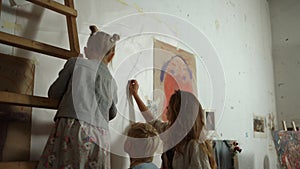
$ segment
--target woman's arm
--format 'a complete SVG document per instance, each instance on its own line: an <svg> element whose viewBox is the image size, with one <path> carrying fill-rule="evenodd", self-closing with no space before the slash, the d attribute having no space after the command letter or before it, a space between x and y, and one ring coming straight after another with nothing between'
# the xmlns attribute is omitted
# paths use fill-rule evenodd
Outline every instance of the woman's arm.
<svg viewBox="0 0 300 169"><path fill-rule="evenodd" d="M160 133L164 132L168 127L169 124L167 122L163 122L160 120L154 119L154 115L153 117L151 110L150 112L147 107L139 96L138 94L138 90L139 86L137 81L136 80L132 80L130 85L129 88L130 93L132 94L143 116L148 123L149 123Z"/></svg>
<svg viewBox="0 0 300 169"><path fill-rule="evenodd" d="M139 109L141 112L146 121L149 122L153 120L154 120L154 118L152 114L148 109L147 107L139 96L138 94L138 90L139 86L137 81L135 80L131 80L131 85L130 83L129 90L130 92L133 96L139 108Z"/></svg>

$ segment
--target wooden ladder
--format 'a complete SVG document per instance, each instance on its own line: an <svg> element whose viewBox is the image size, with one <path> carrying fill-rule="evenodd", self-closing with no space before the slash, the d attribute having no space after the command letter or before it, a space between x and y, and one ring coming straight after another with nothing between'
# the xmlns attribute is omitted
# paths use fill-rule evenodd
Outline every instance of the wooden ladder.
<svg viewBox="0 0 300 169"><path fill-rule="evenodd" d="M77 15L77 10L74 9L74 0L64 0L64 4L61 4L52 0L26 0L32 3L48 9L61 14L66 17L68 32L70 49L68 50L37 41L29 39L3 32L0 32L0 43L23 49L40 53L59 58L66 59L73 57L77 57L80 52L79 41L78 36L76 19ZM8 104L13 105L33 107L53 109L57 109L58 105L58 100L54 100L46 97L35 96L22 94L4 91L0 91L0 103ZM0 168L11 169L31 169L36 168L37 162L0 162ZM0 0L0 8L3 2ZM0 53L0 55L7 55Z"/></svg>

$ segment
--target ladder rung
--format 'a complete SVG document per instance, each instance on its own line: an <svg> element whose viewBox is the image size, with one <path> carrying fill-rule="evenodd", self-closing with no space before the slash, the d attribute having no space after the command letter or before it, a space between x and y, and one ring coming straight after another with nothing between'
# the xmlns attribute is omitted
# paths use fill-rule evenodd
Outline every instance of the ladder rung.
<svg viewBox="0 0 300 169"><path fill-rule="evenodd" d="M37 52L44 54L51 55L58 58L67 59L73 57L77 57L78 55L78 53L74 51L75 52L60 48L50 45L36 41L35 41L6 33L2 32L0 32L0 43L1 43L29 50Z"/></svg>
<svg viewBox="0 0 300 169"><path fill-rule="evenodd" d="M0 103L15 105L21 106L34 107L42 108L57 109L59 102L58 100L51 99L44 97L27 95L23 94L11 93L13 92L0 91Z"/></svg>
<svg viewBox="0 0 300 169"><path fill-rule="evenodd" d="M74 9L68 6L66 6L55 1L51 0L26 0L28 1L35 4L43 7L54 11L64 15L67 15L76 17L77 15L77 11Z"/></svg>
<svg viewBox="0 0 300 169"><path fill-rule="evenodd" d="M19 161L15 162L0 162L0 168L5 169L35 169L37 166L38 162L36 161Z"/></svg>

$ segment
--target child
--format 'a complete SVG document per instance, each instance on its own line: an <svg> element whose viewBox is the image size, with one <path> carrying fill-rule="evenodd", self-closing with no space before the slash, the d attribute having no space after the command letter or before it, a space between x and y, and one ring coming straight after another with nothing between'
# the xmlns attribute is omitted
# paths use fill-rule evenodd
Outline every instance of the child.
<svg viewBox="0 0 300 169"><path fill-rule="evenodd" d="M167 108L167 116L168 122L163 122L159 120L155 120L141 99L138 94L138 84L136 80L132 80L129 89L135 100L142 114L147 121L157 129L164 143L164 151L166 151L162 156L162 169L184 169L182 168L191 169L216 169L217 167L216 163L212 154L212 148L208 141L203 140L200 135L204 126L204 120L202 107L198 100L192 93L178 90L171 96Z"/></svg>
<svg viewBox="0 0 300 169"><path fill-rule="evenodd" d="M152 163L154 153L158 147L159 143L159 140L158 133L154 127L147 123L143 123L137 122L139 123L132 123L128 131L127 138L124 145L124 150L129 154L130 158L130 169L159 169L156 165Z"/></svg>
<svg viewBox="0 0 300 169"><path fill-rule="evenodd" d="M110 169L109 141L108 122L116 116L117 110L115 106L117 102L117 85L106 64L110 63L114 56L115 46L116 41L119 40L119 36L115 34L112 36L104 32L98 31L97 26L90 26L91 34L87 42L87 46L84 48L86 59L82 57L72 58L66 62L63 69L59 72L59 76L50 87L48 93L49 98L60 100L58 109L54 119L55 125L50 134L48 141L42 154L37 169L48 168L59 169L62 168L89 168Z"/></svg>

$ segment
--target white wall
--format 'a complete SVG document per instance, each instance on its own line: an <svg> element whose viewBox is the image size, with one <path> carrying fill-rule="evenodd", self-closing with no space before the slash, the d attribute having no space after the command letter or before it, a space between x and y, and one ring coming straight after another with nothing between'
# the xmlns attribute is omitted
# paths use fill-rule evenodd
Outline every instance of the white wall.
<svg viewBox="0 0 300 169"><path fill-rule="evenodd" d="M253 114L265 116L269 113L276 114L274 89L273 67L271 52L271 34L268 2L261 0L227 0L219 1L215 0L183 1L176 0L154 1L137 1L117 0L113 1L95 0L89 1L76 1L75 5L78 11L78 26L81 48L83 47L89 34L88 25L93 24L101 26L109 33L119 32L121 36L121 41L118 46L112 70L118 80L120 102L118 106L121 111L117 118L111 123L112 132L119 133L113 135L113 152L123 155L120 137L124 132L124 128L128 125L128 105L126 104L125 87L127 80L133 77L138 79L141 84L141 94L144 99L152 97L152 71L145 68L152 68L152 38L160 39L196 54L197 62L198 94L203 107L216 109L217 132L222 139L237 139L243 150L239 157L239 167L243 169L262 169L265 156L269 156L270 168L276 168L277 160L271 136L268 129L266 138L253 138ZM17 18L11 17L14 13L8 12L14 9L6 5L8 16L1 17L1 25L5 19L12 23L22 25L18 31L15 27L7 27L1 28L7 31L15 30L15 34L19 34L64 47L68 47L66 26L64 17L26 3L18 7ZM55 79L59 70L65 61L58 59L54 59L40 54L26 52L22 50L15 50L9 53L35 59L37 64L35 86L35 94L45 96L49 86ZM49 110L39 109L34 109L33 113L31 159L37 160L45 143L54 112ZM128 159L113 155L113 168L128 168ZM155 162L159 164L159 155ZM136 114L137 119L143 119ZM27 19L33 17L33 21Z"/></svg>
<svg viewBox="0 0 300 169"><path fill-rule="evenodd" d="M287 124L287 127L292 127L291 122L294 121L299 128L300 125L300 117L299 112L300 106L298 102L300 95L299 87L300 83L300 78L299 74L300 70L300 36L299 32L300 26L299 18L300 14L300 2L296 0L290 0L283 2L279 0L271 0L270 3L271 23L272 27L272 37L273 48L272 53L274 60L274 66L276 97L277 108L278 118L278 123L281 123L282 120L285 120Z"/></svg>

